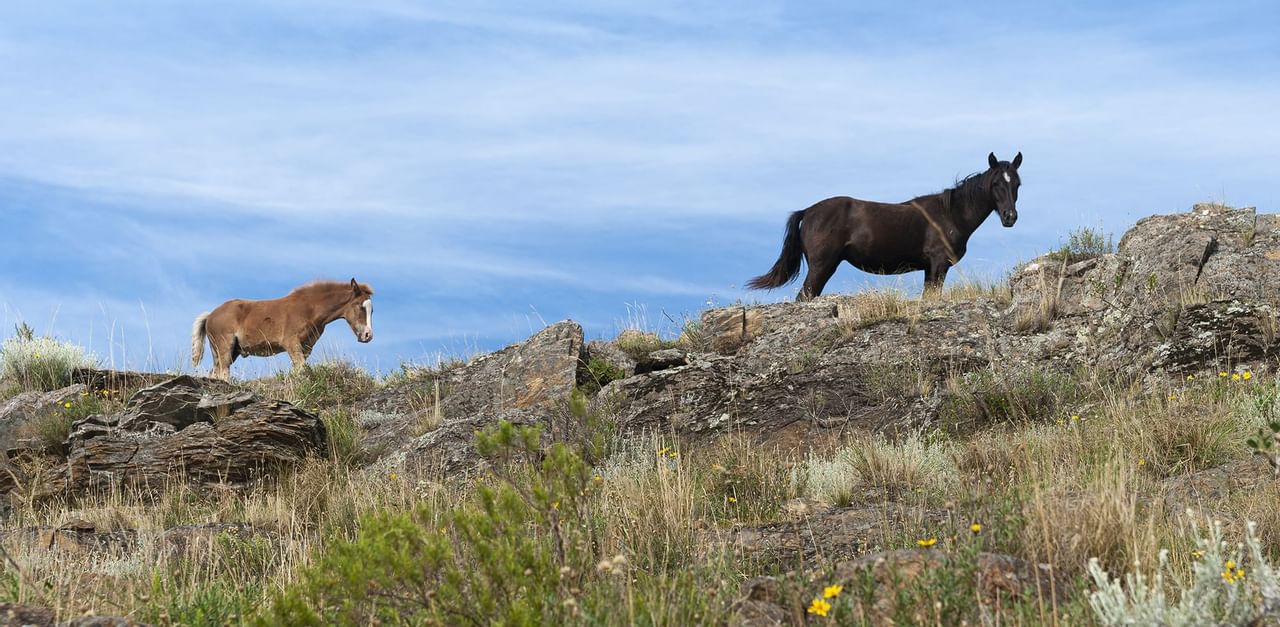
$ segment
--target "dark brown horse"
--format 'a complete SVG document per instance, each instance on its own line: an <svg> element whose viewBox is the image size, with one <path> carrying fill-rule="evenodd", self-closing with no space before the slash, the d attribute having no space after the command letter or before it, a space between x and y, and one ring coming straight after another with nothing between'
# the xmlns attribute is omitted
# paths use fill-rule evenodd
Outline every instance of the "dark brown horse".
<svg viewBox="0 0 1280 627"><path fill-rule="evenodd" d="M202 358L206 336L212 349L214 361L212 377L229 380L229 367L240 355L269 356L284 352L288 353L295 369L302 367L328 323L344 318L360 343L372 341L372 290L368 285L359 283L353 278L349 283L337 281L314 282L295 289L283 298L257 301L239 299L227 301L212 311L200 315L194 322L192 336L192 362L197 368Z"/></svg>
<svg viewBox="0 0 1280 627"><path fill-rule="evenodd" d="M1012 227L1017 219L1016 203L1020 181L1018 170L1023 158L1020 151L1011 162L998 160L994 153L989 154L989 169L961 180L954 187L935 194L917 197L903 204L880 203L845 197L828 198L806 209L792 213L788 221L781 255L770 271L749 281L746 286L755 289L773 289L789 283L798 277L803 256L809 271L796 300L805 301L818 296L841 262L846 260L859 269L878 274L897 274L920 270L925 272L925 292L941 289L948 270L964 256L969 238L994 210L1005 227Z"/></svg>

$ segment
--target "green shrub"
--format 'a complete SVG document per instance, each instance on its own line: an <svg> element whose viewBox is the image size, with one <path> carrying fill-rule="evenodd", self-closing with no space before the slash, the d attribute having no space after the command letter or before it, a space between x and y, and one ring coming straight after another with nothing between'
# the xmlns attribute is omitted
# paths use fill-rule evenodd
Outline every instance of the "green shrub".
<svg viewBox="0 0 1280 627"><path fill-rule="evenodd" d="M325 427L330 459L335 463L341 465L350 465L357 461L359 444L361 439L361 431L354 417L350 411L344 408L339 408L333 410L321 411L320 417Z"/></svg>
<svg viewBox="0 0 1280 627"><path fill-rule="evenodd" d="M242 623L257 612L257 600L261 595L260 586L249 582L227 582L216 580L192 587L179 587L157 574L153 577L151 595L152 601L144 609L143 620L152 624L185 625L193 627L217 627Z"/></svg>
<svg viewBox="0 0 1280 627"><path fill-rule="evenodd" d="M1068 263L1074 263L1116 252L1113 236L1109 234L1105 235L1098 231L1088 227L1082 227L1071 232L1067 241L1057 250L1051 253L1054 259Z"/></svg>
<svg viewBox="0 0 1280 627"><path fill-rule="evenodd" d="M71 385L71 376L74 369L95 366L97 362L82 347L45 336L36 336L30 327L24 323L17 327L15 335L5 340L0 347L0 379L7 379L15 382L24 390L51 391Z"/></svg>
<svg viewBox="0 0 1280 627"><path fill-rule="evenodd" d="M331 361L303 367L300 371L290 374L293 391L293 398L303 407L312 410L350 404L367 396L377 387L376 381L367 373L346 362L338 361Z"/></svg>
<svg viewBox="0 0 1280 627"><path fill-rule="evenodd" d="M1032 369L1009 373L998 373L988 368L965 374L953 383L943 398L939 413L940 426L949 433L968 433L991 425L1036 422L1044 423L1061 417L1067 409L1088 400L1088 391L1072 375L1052 370Z"/></svg>
<svg viewBox="0 0 1280 627"><path fill-rule="evenodd" d="M378 512L363 518L357 539L333 541L300 580L279 596L265 624L364 624L379 623L496 624L519 625L564 624L578 612L576 605L561 601L581 593L584 578L596 563L595 541L598 529L585 507L593 489L591 469L576 452L560 442L542 450L540 430L503 423L477 434L476 449L494 464L496 483L477 485L474 498L445 513L422 504L410 512ZM539 465L527 465L535 456L543 458Z"/></svg>
<svg viewBox="0 0 1280 627"><path fill-rule="evenodd" d="M591 358L586 365L587 380L580 386L588 393L593 394L613 381L625 378L625 370L603 359Z"/></svg>
<svg viewBox="0 0 1280 627"><path fill-rule="evenodd" d="M45 446L56 449L61 447L68 437L75 422L92 415L104 413L104 402L99 396L85 393L79 399L66 401L59 407L33 421L29 428L34 436L38 438Z"/></svg>

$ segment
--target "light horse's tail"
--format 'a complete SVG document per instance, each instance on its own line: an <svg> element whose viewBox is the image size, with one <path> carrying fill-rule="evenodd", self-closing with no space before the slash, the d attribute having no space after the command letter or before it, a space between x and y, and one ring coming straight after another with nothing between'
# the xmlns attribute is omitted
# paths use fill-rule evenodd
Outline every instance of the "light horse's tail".
<svg viewBox="0 0 1280 627"><path fill-rule="evenodd" d="M804 251L800 231L800 225L806 210L800 210L792 213L787 223L783 246L780 256L770 271L747 282L747 287L753 289L771 289L780 287L795 280L799 274Z"/></svg>
<svg viewBox="0 0 1280 627"><path fill-rule="evenodd" d="M204 312L195 319L192 329L192 343L191 347L193 367L198 367L203 357L205 345L206 333L206 322L211 312Z"/></svg>

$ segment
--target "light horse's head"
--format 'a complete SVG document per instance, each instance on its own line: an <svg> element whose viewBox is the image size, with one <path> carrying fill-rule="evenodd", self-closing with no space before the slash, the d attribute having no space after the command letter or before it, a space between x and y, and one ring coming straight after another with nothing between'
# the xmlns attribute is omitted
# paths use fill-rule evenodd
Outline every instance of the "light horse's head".
<svg viewBox="0 0 1280 627"><path fill-rule="evenodd" d="M1022 161L1022 155L1019 151L1012 161L1000 161L993 153L989 153L989 169L987 173L987 179L1003 226L1012 227L1017 219L1016 203L1020 184L1020 178L1017 171Z"/></svg>
<svg viewBox="0 0 1280 627"><path fill-rule="evenodd" d="M342 308L341 313L359 342L368 344L373 338L372 320L373 312L372 296L374 291L367 285L359 283L352 277L350 285L352 293L346 304Z"/></svg>

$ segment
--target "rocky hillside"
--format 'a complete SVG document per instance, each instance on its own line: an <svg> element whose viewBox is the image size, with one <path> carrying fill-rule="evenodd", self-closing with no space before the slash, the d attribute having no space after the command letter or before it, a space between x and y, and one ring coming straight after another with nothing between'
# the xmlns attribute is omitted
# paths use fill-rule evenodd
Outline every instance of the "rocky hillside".
<svg viewBox="0 0 1280 627"><path fill-rule="evenodd" d="M710 310L675 343L628 332L615 341L584 343L581 327L570 321L555 323L525 342L443 374L443 421L439 429L416 438L403 437L417 418L403 415L378 428L390 452L383 463L436 466L452 471L471 463L470 436L478 426L504 419L521 424L558 424L557 411L574 385L593 379L593 372L611 372L593 402L629 434L653 429L696 439L729 431L745 431L762 443L799 443L853 430L893 432L976 429L1001 416L946 410L971 401L975 390L954 384L973 372L1100 369L1119 379L1143 381L1153 389L1187 374L1272 370L1280 340L1280 217L1215 205L1196 205L1191 212L1146 218L1123 236L1115 252L1083 259L1060 253L1045 255L1014 271L1008 292L921 303L883 294L826 296L811 302L737 306ZM393 413L408 404L417 382L386 389L364 403L364 410Z"/></svg>
<svg viewBox="0 0 1280 627"><path fill-rule="evenodd" d="M1125 412L1146 402L1178 402L1188 381L1264 378L1274 370L1280 341L1280 216L1214 205L1197 205L1190 212L1145 218L1123 235L1113 253L1063 248L1014 270L1006 286L960 291L922 302L883 292L827 296L810 302L734 306L706 311L673 340L629 330L612 341L586 341L577 322L556 322L516 346L447 367L410 372L380 385L321 382L318 402L286 380L235 386L196 377L80 370L70 388L25 391L0 403L0 518L39 519L40 512L121 494L162 496L176 485L257 495L283 471L294 472L319 458L349 464L371 479L413 477L420 491L441 481L486 475L488 464L477 452L475 433L502 423L538 426L544 443L581 440L604 427L615 451L641 448L656 440L687 452L710 451L727 440L776 459L793 478L803 471L815 483L815 455L853 441L893 448L895 442L949 439L965 449L940 455L949 474L980 477L1021 464L993 442L1010 428L1120 412L1102 388L1139 391L1124 401ZM696 545L809 571L831 556L846 559L833 573L864 572L876 580L927 571L940 557L894 546L885 527L933 529L958 525L952 492L941 502L912 500L897 483L868 479L866 468L856 495L777 488L796 499L729 524L699 521ZM1171 500L1142 506L1174 512L1204 500L1201 495L1252 488L1239 477L1265 477L1266 465L1241 460L1237 452L1157 459L1162 446L1143 441L1132 446ZM54 517L60 524L18 527L4 524L0 544L15 552L54 550L129 552L138 548L140 529L102 529L75 516ZM1063 567L1067 548L1059 555L982 553L977 562L987 589L1040 596L1057 569L1080 575L1080 563ZM796 599L784 577L742 581L741 595L722 604L735 622L763 624L797 622ZM279 543L290 531L247 524L234 507L202 525L164 525L147 545L169 546L224 533ZM49 437L45 425L74 406L90 408L70 422L66 436ZM995 511L979 498L969 516ZM737 487L718 506L737 503ZM886 558L903 569L882 573ZM38 617L45 610L13 606Z"/></svg>

